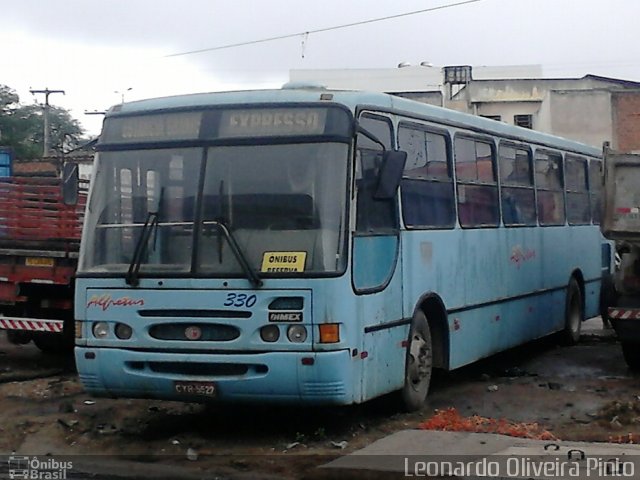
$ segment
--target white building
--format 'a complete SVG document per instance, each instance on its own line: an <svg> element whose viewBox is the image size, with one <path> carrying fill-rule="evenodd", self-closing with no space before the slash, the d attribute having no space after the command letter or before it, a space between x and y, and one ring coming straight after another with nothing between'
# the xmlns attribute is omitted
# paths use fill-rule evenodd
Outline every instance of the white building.
<svg viewBox="0 0 640 480"><path fill-rule="evenodd" d="M605 140L615 146L617 137L615 129L616 105L614 98L617 92L640 89L640 83L592 75L587 75L581 78L544 78L542 66L538 65L504 66L466 66L436 67L426 64L418 66L405 66L401 64L397 69L291 70L290 81L319 83L331 89L350 89L380 91L489 118L507 123L537 130L577 140L600 147Z"/></svg>

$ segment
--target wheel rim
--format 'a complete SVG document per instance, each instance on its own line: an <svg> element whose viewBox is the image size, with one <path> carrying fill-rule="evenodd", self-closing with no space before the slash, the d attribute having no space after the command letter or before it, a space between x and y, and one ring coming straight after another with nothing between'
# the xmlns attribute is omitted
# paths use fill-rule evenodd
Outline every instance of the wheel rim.
<svg viewBox="0 0 640 480"><path fill-rule="evenodd" d="M420 333L417 332L413 334L409 351L409 364L407 370L407 378L411 386L417 390L429 379L431 370L431 351L428 343Z"/></svg>

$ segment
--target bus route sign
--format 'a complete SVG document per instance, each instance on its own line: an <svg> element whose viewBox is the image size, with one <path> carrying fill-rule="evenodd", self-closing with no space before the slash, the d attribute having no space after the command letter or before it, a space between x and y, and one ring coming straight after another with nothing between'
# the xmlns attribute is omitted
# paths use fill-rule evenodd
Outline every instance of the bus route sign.
<svg viewBox="0 0 640 480"><path fill-rule="evenodd" d="M261 272L270 273L304 272L307 252L264 252L263 257Z"/></svg>

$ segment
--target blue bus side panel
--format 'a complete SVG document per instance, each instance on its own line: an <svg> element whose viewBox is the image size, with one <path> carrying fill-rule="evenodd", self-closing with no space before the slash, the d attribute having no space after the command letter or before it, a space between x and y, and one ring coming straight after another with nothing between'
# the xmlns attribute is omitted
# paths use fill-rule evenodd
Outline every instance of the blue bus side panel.
<svg viewBox="0 0 640 480"><path fill-rule="evenodd" d="M585 281L585 318L597 315L600 269L600 257L592 252L598 252L601 240L599 231L592 227L534 227L487 229L403 232L405 312L415 308L422 295L432 292L440 296L449 313L448 318L450 337L450 367L456 368L497 352L563 329L567 286L571 273L579 267Z"/></svg>
<svg viewBox="0 0 640 480"><path fill-rule="evenodd" d="M362 362L362 374L360 378L362 393L361 402L402 387L404 377L405 349L402 342L408 338L408 324L401 324L404 319L402 300L402 266L399 260L399 240L397 236L387 236L355 237L353 251L353 284L356 292L371 289L383 289L377 292L363 292L355 297L358 318L356 324L361 325L360 337L362 342L357 353Z"/></svg>
<svg viewBox="0 0 640 480"><path fill-rule="evenodd" d="M398 238L394 235L388 236L365 236L355 237L353 241L353 283L356 291L360 291L379 288L383 286L387 283L394 272L398 253Z"/></svg>
<svg viewBox="0 0 640 480"><path fill-rule="evenodd" d="M476 360L528 341L548 334L556 329L557 319L563 317L566 293L563 289L542 295L519 300L503 304L495 304L482 309L471 310L450 314L449 320L451 348L450 365L452 369L468 364Z"/></svg>
<svg viewBox="0 0 640 480"><path fill-rule="evenodd" d="M403 323L402 306L402 277L399 264L396 273L385 289L379 293L357 296L358 313L361 318L357 323L364 326L361 332L362 342L359 353L363 369L361 379L363 396L362 401L399 389L403 386L406 351L403 343L408 337L409 323Z"/></svg>

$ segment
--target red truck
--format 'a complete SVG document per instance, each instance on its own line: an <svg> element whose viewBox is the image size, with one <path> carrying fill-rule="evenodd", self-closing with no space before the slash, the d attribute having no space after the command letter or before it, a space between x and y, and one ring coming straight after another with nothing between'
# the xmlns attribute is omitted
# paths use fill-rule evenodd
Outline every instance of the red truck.
<svg viewBox="0 0 640 480"><path fill-rule="evenodd" d="M74 336L73 301L74 293L74 276L77 264L86 196L86 192L79 190L78 167L75 163L66 163L58 177L25 177L13 176L0 179L0 329L6 330L9 342L23 344L32 340L44 352L58 352L72 347Z"/></svg>

